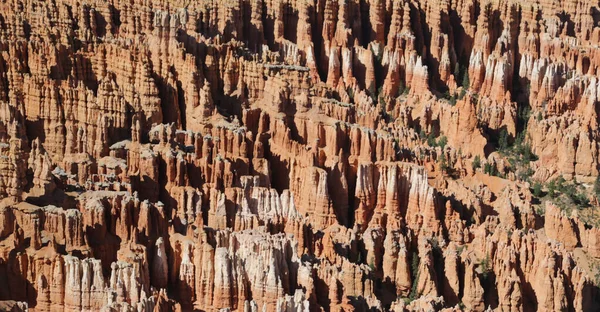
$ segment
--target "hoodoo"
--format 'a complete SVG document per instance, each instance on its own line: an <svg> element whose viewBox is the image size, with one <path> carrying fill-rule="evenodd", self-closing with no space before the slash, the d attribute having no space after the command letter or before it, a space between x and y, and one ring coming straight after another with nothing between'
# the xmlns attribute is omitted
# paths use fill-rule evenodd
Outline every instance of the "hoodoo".
<svg viewBox="0 0 600 312"><path fill-rule="evenodd" d="M479 311L600 311L600 5L590 0L521 1L516 0L0 0L0 311Z"/></svg>

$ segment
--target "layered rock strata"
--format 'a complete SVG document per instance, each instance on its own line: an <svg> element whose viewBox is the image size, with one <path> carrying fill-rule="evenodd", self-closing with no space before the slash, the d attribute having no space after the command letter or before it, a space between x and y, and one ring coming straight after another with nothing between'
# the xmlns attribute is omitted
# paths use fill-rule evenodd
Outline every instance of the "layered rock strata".
<svg viewBox="0 0 600 312"><path fill-rule="evenodd" d="M0 282L0 310L67 311L347 311L351 310L446 311L598 311L600 306L600 250L599 227L588 216L547 201L539 203L532 179L543 184L557 177L589 184L599 175L598 104L600 100L600 7L592 1L524 1L314 0L141 1L9 0L0 3ZM526 145L531 153L524 179L502 146L516 142ZM599 200L591 194L584 202L595 208Z"/></svg>

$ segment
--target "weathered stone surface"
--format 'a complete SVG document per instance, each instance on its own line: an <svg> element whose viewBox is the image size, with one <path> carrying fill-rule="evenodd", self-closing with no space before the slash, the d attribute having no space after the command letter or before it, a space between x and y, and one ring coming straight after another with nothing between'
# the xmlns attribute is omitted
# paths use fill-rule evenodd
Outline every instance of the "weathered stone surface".
<svg viewBox="0 0 600 312"><path fill-rule="evenodd" d="M81 1L75 0L33 1L9 0L0 3L0 310L67 311L358 311L375 310L412 311L598 311L600 306L599 182L593 183L599 174L600 31L598 3L590 0L525 2L513 1L333 0Z"/></svg>

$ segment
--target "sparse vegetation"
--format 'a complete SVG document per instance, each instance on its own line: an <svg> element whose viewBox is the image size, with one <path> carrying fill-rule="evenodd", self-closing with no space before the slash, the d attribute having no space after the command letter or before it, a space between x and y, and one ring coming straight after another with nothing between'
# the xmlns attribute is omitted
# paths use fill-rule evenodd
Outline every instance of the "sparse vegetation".
<svg viewBox="0 0 600 312"><path fill-rule="evenodd" d="M568 213L574 208L581 210L591 207L591 203L584 186L579 184L575 179L573 182L568 182L561 176L546 183L546 197L562 210ZM540 198L543 195L535 195ZM534 189L534 196L535 194L535 187Z"/></svg>
<svg viewBox="0 0 600 312"><path fill-rule="evenodd" d="M449 173L450 169L450 167L446 158L445 153L442 153L439 158L440 166L441 171L445 173Z"/></svg>
<svg viewBox="0 0 600 312"><path fill-rule="evenodd" d="M457 104L456 103L457 99L456 94L450 94L449 90L447 90L443 93L442 97L449 102L449 104L453 106Z"/></svg>
<svg viewBox="0 0 600 312"><path fill-rule="evenodd" d="M594 193L597 199L600 199L600 176L598 176L595 181L594 186Z"/></svg>
<svg viewBox="0 0 600 312"><path fill-rule="evenodd" d="M437 238L435 237L431 238L429 238L428 241L431 244L432 250L436 251L440 251L442 250L439 242Z"/></svg>
<svg viewBox="0 0 600 312"><path fill-rule="evenodd" d="M518 180L525 181L529 181L534 172L530 165L530 162L537 160L537 157L533 152L530 145L526 142L527 124L531 114L531 107L527 104L523 104L518 106L517 117L517 133L513 142L511 144L511 137L506 128L504 128L499 132L497 144L498 150L507 160L511 165L505 169L515 173Z"/></svg>
<svg viewBox="0 0 600 312"><path fill-rule="evenodd" d="M378 102L381 115L386 122L389 122L390 118L390 116L387 111L387 105L383 95L381 93L381 89L380 87L379 94Z"/></svg>
<svg viewBox="0 0 600 312"><path fill-rule="evenodd" d="M405 81L400 81L399 88L398 87L398 92L400 95L407 94L409 90L409 88L407 88L404 82Z"/></svg>
<svg viewBox="0 0 600 312"><path fill-rule="evenodd" d="M518 179L522 181L529 181L534 172L529 163L538 159L531 149L531 146L525 142L527 128L525 129L517 135L513 143L510 145L510 138L508 132L504 129L500 131L498 142L498 151L506 158L510 165L507 169L515 173Z"/></svg>
<svg viewBox="0 0 600 312"><path fill-rule="evenodd" d="M441 147L442 150L445 149L445 148L447 144L447 138L446 136L442 136L438 139L437 144L440 148Z"/></svg>
<svg viewBox="0 0 600 312"><path fill-rule="evenodd" d="M520 166L517 170L517 179L521 181L530 181L530 178L535 174L534 170L530 167L529 163L525 163L520 165Z"/></svg>
<svg viewBox="0 0 600 312"><path fill-rule="evenodd" d="M545 210L543 206L540 206L536 207L536 213L541 216L544 216L545 212Z"/></svg>
<svg viewBox="0 0 600 312"><path fill-rule="evenodd" d="M505 151L508 147L508 133L506 129L502 129L500 132L498 142L498 147L499 151Z"/></svg>
<svg viewBox="0 0 600 312"><path fill-rule="evenodd" d="M437 145L435 136L432 131L427 137L427 144L432 147L436 147Z"/></svg>
<svg viewBox="0 0 600 312"><path fill-rule="evenodd" d="M466 93L466 89L464 88L462 89L461 90L459 94L458 99L458 100L462 100L465 97Z"/></svg>
<svg viewBox="0 0 600 312"><path fill-rule="evenodd" d="M488 253L485 258L480 260L479 267L481 271L482 276L484 280L488 280L487 279L492 271L491 264L491 260Z"/></svg>
<svg viewBox="0 0 600 312"><path fill-rule="evenodd" d="M531 115L531 108L528 103L524 103L524 104L518 106L517 115L517 126L519 131L522 132L526 131L527 126L529 119Z"/></svg>
<svg viewBox="0 0 600 312"><path fill-rule="evenodd" d="M436 138L433 132L427 136L427 144L432 147L438 147L438 146L442 148L442 150L446 147L448 140L447 142L447 137L443 136L440 136L436 141Z"/></svg>
<svg viewBox="0 0 600 312"><path fill-rule="evenodd" d="M458 81L460 76L461 76L461 67L459 63L457 62L454 67L454 71L453 74L455 78L456 81Z"/></svg>
<svg viewBox="0 0 600 312"><path fill-rule="evenodd" d="M592 272L592 280L594 284L596 287L600 287L600 264L596 263L592 263L590 268Z"/></svg>
<svg viewBox="0 0 600 312"><path fill-rule="evenodd" d="M536 181L533 186L533 195L539 198L540 197L541 197L543 193L542 191L542 187L543 187L541 183Z"/></svg>
<svg viewBox="0 0 600 312"><path fill-rule="evenodd" d="M468 72L468 68L464 65L462 66L458 63L455 64L454 72L454 76L457 83L458 85L459 81L464 89L468 89L470 85L469 75Z"/></svg>
<svg viewBox="0 0 600 312"><path fill-rule="evenodd" d="M457 101L456 97L454 94L449 100L450 105L455 106Z"/></svg>
<svg viewBox="0 0 600 312"><path fill-rule="evenodd" d="M494 164L488 163L487 162L484 166L484 173L494 176L498 176L499 173L497 168Z"/></svg>
<svg viewBox="0 0 600 312"><path fill-rule="evenodd" d="M419 269L420 259L417 253L413 251L413 254L411 264L411 270L413 279L412 282L411 291L408 299L411 301L415 300L419 296L417 288L420 273Z"/></svg>
<svg viewBox="0 0 600 312"><path fill-rule="evenodd" d="M479 168L481 168L481 163L480 156L478 155L476 155L472 163L472 167L474 171L475 170Z"/></svg>
<svg viewBox="0 0 600 312"><path fill-rule="evenodd" d="M463 88L468 89L470 86L470 81L468 71L465 70L465 73L463 78L462 83Z"/></svg>
<svg viewBox="0 0 600 312"><path fill-rule="evenodd" d="M351 102L354 102L354 91L351 87L347 87L347 90L346 90Z"/></svg>

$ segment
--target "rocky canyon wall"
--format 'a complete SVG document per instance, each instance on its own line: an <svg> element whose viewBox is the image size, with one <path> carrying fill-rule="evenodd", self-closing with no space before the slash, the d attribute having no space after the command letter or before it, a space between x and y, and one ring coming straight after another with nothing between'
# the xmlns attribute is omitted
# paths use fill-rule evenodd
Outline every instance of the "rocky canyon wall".
<svg viewBox="0 0 600 312"><path fill-rule="evenodd" d="M0 311L354 311L600 311L600 178L600 118L600 3L587 0L526 1L400 0L90 0L7 0L0 2Z"/></svg>

